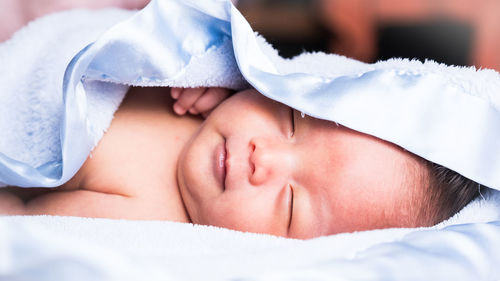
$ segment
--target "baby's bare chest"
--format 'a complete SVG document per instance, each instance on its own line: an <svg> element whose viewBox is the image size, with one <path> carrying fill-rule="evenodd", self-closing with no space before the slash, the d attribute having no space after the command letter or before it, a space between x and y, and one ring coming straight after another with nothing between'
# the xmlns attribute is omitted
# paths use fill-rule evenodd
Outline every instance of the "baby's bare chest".
<svg viewBox="0 0 500 281"><path fill-rule="evenodd" d="M141 203L150 207L157 213L182 213L183 206L177 184L176 175L177 159L183 147L190 137L200 124L201 120L190 117L179 117L174 115L171 110L172 104L167 91L162 89L134 89L129 93L116 113L110 127L75 177L74 182L81 189L110 194L117 194L137 198Z"/></svg>

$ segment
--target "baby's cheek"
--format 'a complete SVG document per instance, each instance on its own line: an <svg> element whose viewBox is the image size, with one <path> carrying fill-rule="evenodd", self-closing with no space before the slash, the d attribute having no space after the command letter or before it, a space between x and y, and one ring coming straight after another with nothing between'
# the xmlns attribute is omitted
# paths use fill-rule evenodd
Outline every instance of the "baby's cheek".
<svg viewBox="0 0 500 281"><path fill-rule="evenodd" d="M250 231L249 229L251 228L247 219L249 217L245 210L241 206L238 208L233 207L229 207L225 205L216 205L207 213L206 222L205 224L226 228L243 231Z"/></svg>
<svg viewBox="0 0 500 281"><path fill-rule="evenodd" d="M231 198L231 200L225 200L222 202L214 204L209 213L206 224L246 232L263 233L277 235L281 235L281 233L275 218L273 218L273 211L269 208L269 204L265 204L264 200L251 200L254 199L250 195L248 199L239 198Z"/></svg>

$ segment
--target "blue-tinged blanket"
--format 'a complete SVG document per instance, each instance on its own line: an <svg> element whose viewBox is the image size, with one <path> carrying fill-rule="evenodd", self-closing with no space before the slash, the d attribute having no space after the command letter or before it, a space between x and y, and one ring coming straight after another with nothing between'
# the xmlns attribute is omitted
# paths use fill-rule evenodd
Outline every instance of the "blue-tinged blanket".
<svg viewBox="0 0 500 281"><path fill-rule="evenodd" d="M229 1L154 0L145 9L137 13L112 10L98 12L76 11L50 16L32 24L0 47L0 183L24 186L54 186L64 183L76 172L104 133L129 86L222 86L239 89L252 85L265 95L315 117L335 121L352 128L393 142L423 157L458 171L468 177L496 189L500 189L499 157L500 79L497 72L395 59L368 65L343 57L319 53L302 55L291 60L282 59L263 39L254 33L242 16ZM337 235L305 241L292 240L209 227L169 222L147 222L51 217L0 217L0 280L7 280L291 280L295 279L312 280L494 280L500 279L500 193L490 190L450 220L433 228L419 229L388 229Z"/></svg>

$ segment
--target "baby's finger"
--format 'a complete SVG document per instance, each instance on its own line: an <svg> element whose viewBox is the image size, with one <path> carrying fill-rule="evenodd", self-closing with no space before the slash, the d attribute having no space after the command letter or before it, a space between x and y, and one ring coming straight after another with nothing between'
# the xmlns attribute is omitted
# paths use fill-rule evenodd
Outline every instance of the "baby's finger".
<svg viewBox="0 0 500 281"><path fill-rule="evenodd" d="M187 89L184 89L173 106L174 112L180 115L184 115L193 105L199 98L205 92L206 88L191 88Z"/></svg>
<svg viewBox="0 0 500 281"><path fill-rule="evenodd" d="M201 112L201 113L210 111L216 107L219 104L226 98L229 96L230 92L228 89L222 88L209 88L196 102L193 106L193 107L197 112Z"/></svg>
<svg viewBox="0 0 500 281"><path fill-rule="evenodd" d="M190 113L194 115L196 115L200 113L193 107L192 106L189 110L189 114Z"/></svg>
<svg viewBox="0 0 500 281"><path fill-rule="evenodd" d="M170 93L172 98L174 99L178 99L182 92L183 88L179 88L173 87L172 89L171 87Z"/></svg>

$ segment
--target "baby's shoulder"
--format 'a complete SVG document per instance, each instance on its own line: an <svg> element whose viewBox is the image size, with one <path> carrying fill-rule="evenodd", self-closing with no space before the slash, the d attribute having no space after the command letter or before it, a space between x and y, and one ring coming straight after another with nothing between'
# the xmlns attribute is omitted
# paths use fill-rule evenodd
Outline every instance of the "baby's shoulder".
<svg viewBox="0 0 500 281"><path fill-rule="evenodd" d="M201 119L190 116L179 117L172 112L172 102L167 88L132 88L127 95L117 111L109 128L75 177L79 179L78 186L85 189L91 189L106 193L113 193L131 196L136 195L139 185L142 194L146 189L175 184L177 159L184 145L201 123Z"/></svg>

